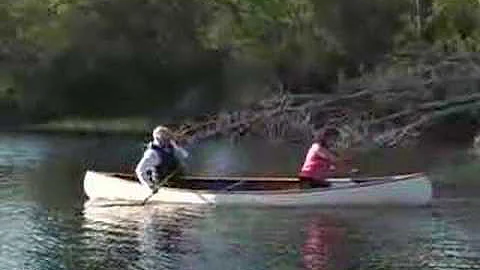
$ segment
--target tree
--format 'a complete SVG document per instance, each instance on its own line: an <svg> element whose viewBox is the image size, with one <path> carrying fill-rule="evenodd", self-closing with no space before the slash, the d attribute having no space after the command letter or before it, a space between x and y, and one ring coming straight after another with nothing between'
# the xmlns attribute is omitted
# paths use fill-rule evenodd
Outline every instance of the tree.
<svg viewBox="0 0 480 270"><path fill-rule="evenodd" d="M432 4L432 12L426 23L426 34L427 40L446 52L460 51L480 51L480 2L476 0L466 0L462 1L446 0L434 0Z"/></svg>

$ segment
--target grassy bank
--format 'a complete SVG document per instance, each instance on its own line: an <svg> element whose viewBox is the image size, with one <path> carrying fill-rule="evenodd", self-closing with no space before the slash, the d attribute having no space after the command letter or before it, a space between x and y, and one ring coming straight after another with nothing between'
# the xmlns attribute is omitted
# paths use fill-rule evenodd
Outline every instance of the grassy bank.
<svg viewBox="0 0 480 270"><path fill-rule="evenodd" d="M154 126L159 124L148 118L123 118L101 119L92 119L71 118L67 119L55 120L39 124L28 124L20 126L20 130L31 132L60 132L83 133L90 133L94 134L98 133L107 134L137 134L141 135L150 133Z"/></svg>

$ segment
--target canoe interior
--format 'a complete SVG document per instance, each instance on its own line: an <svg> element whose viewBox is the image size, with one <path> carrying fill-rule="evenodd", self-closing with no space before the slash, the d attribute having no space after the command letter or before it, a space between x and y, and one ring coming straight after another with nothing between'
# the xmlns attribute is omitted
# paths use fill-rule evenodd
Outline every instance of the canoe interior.
<svg viewBox="0 0 480 270"><path fill-rule="evenodd" d="M300 182L294 178L278 178L278 180L270 178L245 179L241 178L229 177L225 179L221 177L200 177L187 176L179 178L174 178L168 181L164 186L173 188L197 190L214 190L218 191L222 190L229 191L243 191L266 190L283 190L300 189ZM114 173L108 175L118 178L120 178L127 181L138 182L138 180L134 174L126 174Z"/></svg>

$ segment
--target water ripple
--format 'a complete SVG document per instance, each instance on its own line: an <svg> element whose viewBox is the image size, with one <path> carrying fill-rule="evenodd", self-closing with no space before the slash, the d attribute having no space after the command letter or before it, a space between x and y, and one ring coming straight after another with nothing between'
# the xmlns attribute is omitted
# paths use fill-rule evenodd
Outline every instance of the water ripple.
<svg viewBox="0 0 480 270"><path fill-rule="evenodd" d="M0 136L0 270L47 270L51 269L94 270L124 269L135 270L177 269L185 270L247 269L350 269L480 269L480 211L480 200L476 199L476 190L468 187L475 196L467 196L458 188L462 184L455 182L455 190L448 185L448 197L437 198L432 207L416 209L367 208L289 208L285 209L226 207L165 206L153 204L143 207L135 206L81 207L81 174L85 165L101 169L117 168L129 153L139 150L133 147L125 153L117 149L126 141L113 141L109 139L98 139L102 147L98 147L95 140L79 138L69 139L30 136L5 138Z"/></svg>
<svg viewBox="0 0 480 270"><path fill-rule="evenodd" d="M120 266L125 269L178 269L184 257L197 252L194 244L189 236L188 230L205 214L204 209L181 206L161 207L150 206L142 207L101 207L89 206L84 212L86 218L82 242L84 246L97 248L90 248L96 253L88 255L97 259L96 266L100 269L116 269Z"/></svg>

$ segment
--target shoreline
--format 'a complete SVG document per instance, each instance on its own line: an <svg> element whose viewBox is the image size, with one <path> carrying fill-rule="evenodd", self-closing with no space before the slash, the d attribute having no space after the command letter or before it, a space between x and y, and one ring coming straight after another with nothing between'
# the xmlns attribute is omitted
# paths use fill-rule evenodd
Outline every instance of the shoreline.
<svg viewBox="0 0 480 270"><path fill-rule="evenodd" d="M175 130L177 126L170 121L155 121L150 118L130 117L121 117L123 118L95 119L79 118L54 120L43 123L12 123L0 125L0 132L23 132L28 133L51 134L88 135L115 135L138 136L149 136L155 126L163 124L171 127ZM235 137L235 131L231 134L222 132L213 136L209 136L196 138L196 130L193 134L189 134L190 139L197 140L207 140L219 137L238 139L242 137ZM282 138L283 137L280 133L273 141L283 141L286 143L291 143L288 137ZM450 141L454 143L466 143L461 141ZM255 134L254 132L253 136L258 136L262 137L262 134ZM180 127L177 131L183 132ZM413 142L418 139L409 140ZM308 143L309 139L303 142ZM264 139L273 139L267 137Z"/></svg>
<svg viewBox="0 0 480 270"><path fill-rule="evenodd" d="M20 123L5 125L0 127L0 131L5 132L22 132L31 133L54 134L74 134L83 135L87 134L96 135L127 135L138 136L150 134L153 127L152 121L148 119L130 118L95 119L84 119L78 118L76 119L67 119L50 121L43 123Z"/></svg>
<svg viewBox="0 0 480 270"><path fill-rule="evenodd" d="M275 95L261 102L237 111L220 111L210 115L198 115L190 118L182 117L140 116L106 117L90 117L72 116L48 120L41 122L28 121L25 117L18 118L4 117L0 124L0 132L19 132L44 134L97 135L104 136L113 135L136 136L141 137L150 136L152 130L159 125L165 125L171 128L181 142L190 143L221 138L237 141L250 136L259 137L271 141L294 145L310 143L313 134L321 127L324 120L340 120L328 114L315 116L314 110L340 109L347 105L334 103L338 100L342 100L343 96L332 95L327 106L319 100L310 97L308 102L294 95ZM434 118L419 118L411 117L408 110L410 121L395 127L386 126L382 128L375 127L377 119L364 119L356 116L361 115L362 110L348 113L352 118L335 125L343 134L339 146L344 149L370 150L377 148L390 148L433 141L444 144L474 144L474 140L480 127L467 121L455 121L456 125L450 121L438 121ZM412 120L420 123L418 127L409 125ZM461 131L462 137L455 131L453 138L451 130ZM392 120L390 115L379 119ZM412 116L418 116L415 109ZM439 113L435 109L433 113Z"/></svg>

